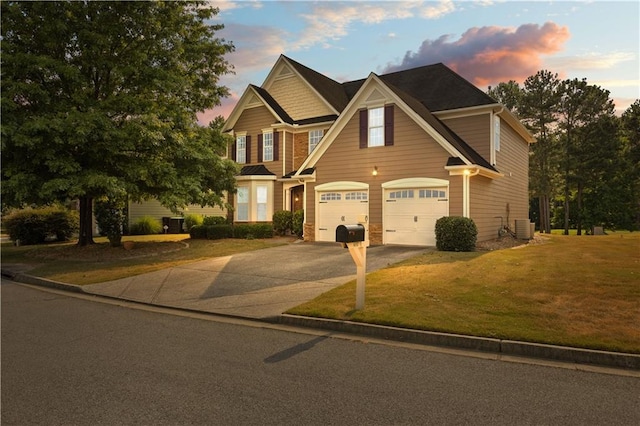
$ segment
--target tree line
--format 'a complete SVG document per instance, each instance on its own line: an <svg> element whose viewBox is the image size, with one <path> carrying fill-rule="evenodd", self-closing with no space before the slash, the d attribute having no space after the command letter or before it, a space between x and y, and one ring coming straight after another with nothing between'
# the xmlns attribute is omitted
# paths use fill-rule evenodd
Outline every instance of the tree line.
<svg viewBox="0 0 640 426"><path fill-rule="evenodd" d="M530 199L530 216L542 232L550 233L551 228L562 228L567 235L570 229L576 229L579 236L597 226L612 229L640 230L640 101L636 100L620 117L615 115L615 107L608 90L588 83L586 79L559 79L558 75L547 70L542 70L526 79L522 85L512 80L489 89L488 94L516 114L537 140L530 148L529 183Z"/></svg>

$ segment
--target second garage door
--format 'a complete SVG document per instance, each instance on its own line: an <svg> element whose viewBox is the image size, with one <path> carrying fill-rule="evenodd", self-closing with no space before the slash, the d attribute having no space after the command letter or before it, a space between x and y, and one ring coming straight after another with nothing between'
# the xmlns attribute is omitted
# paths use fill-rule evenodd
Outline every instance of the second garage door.
<svg viewBox="0 0 640 426"><path fill-rule="evenodd" d="M448 216L449 207L448 198L448 187L440 187L438 188L401 188L385 189L384 194L384 233L384 244L395 244L429 246L435 246L435 223L440 217Z"/></svg>

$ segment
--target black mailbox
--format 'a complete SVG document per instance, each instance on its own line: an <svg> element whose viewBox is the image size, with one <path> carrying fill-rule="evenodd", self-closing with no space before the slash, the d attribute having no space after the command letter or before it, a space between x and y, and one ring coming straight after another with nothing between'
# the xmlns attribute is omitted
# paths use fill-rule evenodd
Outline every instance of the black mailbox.
<svg viewBox="0 0 640 426"><path fill-rule="evenodd" d="M346 243L357 242L363 242L365 239L365 227L359 223L354 225L339 225L336 229L336 242Z"/></svg>

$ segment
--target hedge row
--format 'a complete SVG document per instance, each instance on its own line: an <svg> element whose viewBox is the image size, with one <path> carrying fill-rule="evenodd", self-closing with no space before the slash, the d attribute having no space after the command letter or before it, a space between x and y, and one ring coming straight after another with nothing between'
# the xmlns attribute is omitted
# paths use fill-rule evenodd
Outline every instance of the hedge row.
<svg viewBox="0 0 640 426"><path fill-rule="evenodd" d="M227 238L250 239L272 238L275 233L271 224L239 224L234 226L230 225L196 225L191 227L190 232L190 237L196 239L222 239Z"/></svg>

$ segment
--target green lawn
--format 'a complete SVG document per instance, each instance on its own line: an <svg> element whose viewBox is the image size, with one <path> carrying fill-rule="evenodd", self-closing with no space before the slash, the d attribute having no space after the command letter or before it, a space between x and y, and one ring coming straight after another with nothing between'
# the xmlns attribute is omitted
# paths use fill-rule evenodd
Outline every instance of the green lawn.
<svg viewBox="0 0 640 426"><path fill-rule="evenodd" d="M367 275L365 309L355 312L355 281L325 293L312 301L290 310L291 314L321 317L426 330L626 352L640 353L640 234L627 233L604 236L544 236L544 243L488 252L457 253L433 251Z"/></svg>

